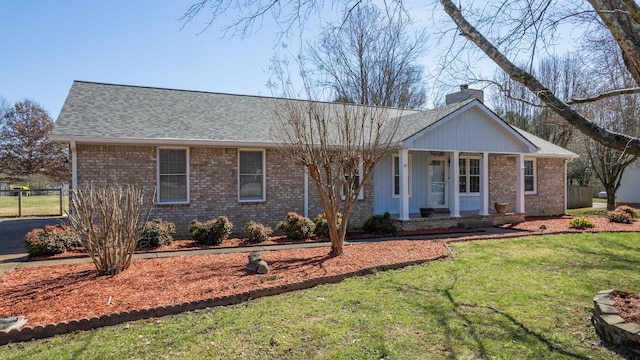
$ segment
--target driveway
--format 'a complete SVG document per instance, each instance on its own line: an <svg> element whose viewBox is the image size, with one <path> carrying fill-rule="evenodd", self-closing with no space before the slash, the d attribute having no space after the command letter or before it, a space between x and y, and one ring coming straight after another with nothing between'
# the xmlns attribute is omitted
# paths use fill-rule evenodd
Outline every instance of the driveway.
<svg viewBox="0 0 640 360"><path fill-rule="evenodd" d="M49 217L0 219L0 257L7 255L25 254L26 252L24 245L24 238L27 233L33 229L37 228L41 228L47 225L54 225L66 220L66 217L61 217Z"/></svg>

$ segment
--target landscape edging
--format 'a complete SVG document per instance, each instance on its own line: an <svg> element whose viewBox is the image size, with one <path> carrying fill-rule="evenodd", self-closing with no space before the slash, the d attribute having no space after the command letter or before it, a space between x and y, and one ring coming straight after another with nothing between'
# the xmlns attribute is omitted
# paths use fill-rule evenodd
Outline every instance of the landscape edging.
<svg viewBox="0 0 640 360"><path fill-rule="evenodd" d="M446 258L450 255L450 251L446 254L431 258L407 261L398 263L375 266L346 273L303 280L299 282L268 287L253 290L246 292L171 305L162 305L155 307L101 315L89 318L75 319L54 324L28 326L8 331L0 331L0 346L13 342L20 342L51 337L77 331L84 331L138 320L179 314L185 312L215 307L232 305L259 298L277 295L293 291L311 288L319 285L337 283L351 277L367 275L380 271L393 270Z"/></svg>
<svg viewBox="0 0 640 360"><path fill-rule="evenodd" d="M614 303L610 298L611 293L616 293L614 289L600 291L593 299L594 305L592 312L593 314L591 321L595 328L597 334L604 340L616 345L623 346L636 352L640 351L640 326L633 323L627 323L619 314Z"/></svg>

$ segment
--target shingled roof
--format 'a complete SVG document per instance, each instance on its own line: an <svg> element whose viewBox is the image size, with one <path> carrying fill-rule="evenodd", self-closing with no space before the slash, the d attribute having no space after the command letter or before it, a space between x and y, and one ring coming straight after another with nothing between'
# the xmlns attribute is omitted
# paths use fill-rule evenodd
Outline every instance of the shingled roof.
<svg viewBox="0 0 640 360"><path fill-rule="evenodd" d="M51 140L63 142L112 143L167 144L231 144L239 146L276 146L270 130L274 125L275 111L283 102L292 100L279 98L169 89L78 81L74 81L51 135ZM399 119L398 141L401 141L433 124L476 100L469 100L425 111L393 109L386 109L387 116ZM570 152L516 128L516 131L540 149L539 153L576 156ZM356 107L361 105L348 105Z"/></svg>

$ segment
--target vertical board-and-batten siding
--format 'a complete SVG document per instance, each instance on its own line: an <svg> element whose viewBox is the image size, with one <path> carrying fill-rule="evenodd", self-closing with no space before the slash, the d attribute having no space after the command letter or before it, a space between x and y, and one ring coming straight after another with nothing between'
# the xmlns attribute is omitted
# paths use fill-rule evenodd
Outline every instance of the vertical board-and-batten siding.
<svg viewBox="0 0 640 360"><path fill-rule="evenodd" d="M241 234L246 223L251 220L273 227L291 211L304 215L304 173L301 168L282 158L278 151L270 149L266 150L266 200L255 202L238 202L238 150L233 148L189 147L190 191L190 204L155 204L150 218L161 218L175 223L179 234L187 234L189 221L196 219L204 221L221 216L227 216L234 225L234 233ZM157 186L157 146L77 145L78 165L78 186L82 187L92 183L98 185L137 184L151 188ZM365 188L365 199L358 202L353 211L350 225L359 227L373 213L373 186L371 182ZM310 180L309 187L310 218L322 212L314 182Z"/></svg>
<svg viewBox="0 0 640 360"><path fill-rule="evenodd" d="M375 168L374 189L375 193L374 206L374 210L375 214L381 214L387 212L394 214L399 214L399 197L393 197L393 172L392 163L393 155L398 153L390 153L382 157ZM420 207L425 207L427 203L427 152L410 152L412 168L410 172L411 180L411 195L409 199L409 209L410 213L418 213Z"/></svg>
<svg viewBox="0 0 640 360"><path fill-rule="evenodd" d="M511 132L491 118L483 111L473 108L461 113L457 113L450 118L441 120L432 125L433 129L416 138L412 142L411 148L416 149L442 150L449 151L469 151L474 152L487 151L501 153L510 153L527 152L528 148L524 142Z"/></svg>

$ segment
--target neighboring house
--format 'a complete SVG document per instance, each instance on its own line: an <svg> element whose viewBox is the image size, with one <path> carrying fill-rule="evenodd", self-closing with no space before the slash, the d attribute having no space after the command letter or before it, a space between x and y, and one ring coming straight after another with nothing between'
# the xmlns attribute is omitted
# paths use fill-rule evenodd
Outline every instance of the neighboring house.
<svg viewBox="0 0 640 360"><path fill-rule="evenodd" d="M623 173L621 180L621 184L616 194L616 204L627 204L635 206L640 206L640 186L638 185L640 181L640 160L637 160L626 168Z"/></svg>
<svg viewBox="0 0 640 360"><path fill-rule="evenodd" d="M69 144L72 168L72 188L90 184L120 184L135 183L157 188L157 203L151 216L174 222L182 234L192 219L206 220L225 214L240 229L247 221L252 220L273 226L291 210L312 217L322 211L314 184L299 167L283 159L270 134L274 119L274 108L285 99L105 84L75 81L71 89L51 134L53 140ZM482 103L482 92L461 87L461 92L448 95L449 105L427 111L388 109L389 116L399 118L400 128L396 150L383 157L376 167L373 179L365 187L350 219L350 227L359 227L373 214L392 213L406 228L430 226L427 220L420 219L419 208L429 207L438 209L449 222L436 226L456 225L459 218L488 219L493 223L513 221L513 216L498 216L492 208L494 202L508 202L508 212L521 220L525 215L556 215L566 213L566 164L577 155L526 132L508 125Z"/></svg>

